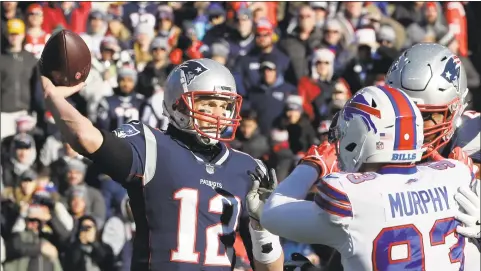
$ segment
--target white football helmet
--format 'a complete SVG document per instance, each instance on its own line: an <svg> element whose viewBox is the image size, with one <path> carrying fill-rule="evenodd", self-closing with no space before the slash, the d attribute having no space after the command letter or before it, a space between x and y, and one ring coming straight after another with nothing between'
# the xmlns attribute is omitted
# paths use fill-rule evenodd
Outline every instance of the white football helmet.
<svg viewBox="0 0 481 271"><path fill-rule="evenodd" d="M229 70L223 65L212 59L199 59L189 60L177 66L168 76L164 93L163 114L169 118L171 124L180 130L197 135L199 142L207 145L211 145L215 144L219 141L229 141L234 139L236 130L239 125L241 119L239 112L242 102L242 98L236 91L236 84L233 76ZM195 110L194 102L199 98L207 98L228 100L228 104L224 116L215 116L205 110ZM223 132L229 127L233 128L232 135L226 138L222 137ZM212 126L208 129L199 126L199 121L207 122Z"/></svg>
<svg viewBox="0 0 481 271"><path fill-rule="evenodd" d="M404 92L388 86L369 86L358 91L346 104L340 113L335 127L338 141L337 147L339 166L342 171L349 172L357 172L363 163L413 163L421 160L424 149L422 147L424 138L423 133L423 121L420 111Z"/></svg>
<svg viewBox="0 0 481 271"><path fill-rule="evenodd" d="M413 46L404 51L398 59L391 66L386 77L385 82L392 87L403 90L416 104L425 117L429 117L433 113L439 113L443 115L443 121L431 127L425 127L424 132L425 137L432 135L436 135L435 139L426 142L425 147L431 146L433 150L437 150L448 142L459 124L460 118L466 106L464 99L468 93L467 86L467 78L465 70L459 58L446 47L435 43L420 43ZM430 152L425 154L425 157L429 156Z"/></svg>

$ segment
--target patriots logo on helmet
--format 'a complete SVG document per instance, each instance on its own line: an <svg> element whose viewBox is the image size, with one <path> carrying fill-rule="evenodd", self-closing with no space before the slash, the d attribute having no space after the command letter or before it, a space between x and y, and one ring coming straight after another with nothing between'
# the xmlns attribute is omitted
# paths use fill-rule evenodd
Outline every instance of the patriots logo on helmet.
<svg viewBox="0 0 481 271"><path fill-rule="evenodd" d="M363 95L359 94L354 96L352 100L346 105L344 109L343 118L347 121L353 119L354 115L359 115L362 119L368 130L369 131L373 130L376 135L377 129L374 123L371 118L371 116L376 116L374 117L381 118L381 114L380 110L374 108L368 103Z"/></svg>
<svg viewBox="0 0 481 271"><path fill-rule="evenodd" d="M193 80L198 76L207 71L209 70L199 62L195 61L191 60L193 61L188 61L182 64L177 68L181 69L184 72L187 86L188 85L190 85Z"/></svg>
<svg viewBox="0 0 481 271"><path fill-rule="evenodd" d="M444 79L450 83L452 83L459 93L459 81L458 83L460 73L461 63L460 59L456 56L452 56L454 57L449 58L441 75Z"/></svg>

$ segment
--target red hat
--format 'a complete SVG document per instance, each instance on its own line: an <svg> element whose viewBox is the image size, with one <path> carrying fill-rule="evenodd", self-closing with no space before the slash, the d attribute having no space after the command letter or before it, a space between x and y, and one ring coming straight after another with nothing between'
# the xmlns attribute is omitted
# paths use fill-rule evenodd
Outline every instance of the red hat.
<svg viewBox="0 0 481 271"><path fill-rule="evenodd" d="M36 3L29 5L27 9L27 14L36 13L42 13L43 15L43 10L41 5L37 3Z"/></svg>
<svg viewBox="0 0 481 271"><path fill-rule="evenodd" d="M430 9L434 8L432 9L437 9L437 6L435 2L426 2L425 5L426 9Z"/></svg>
<svg viewBox="0 0 481 271"><path fill-rule="evenodd" d="M265 18L262 18L257 22L256 27L256 31L257 33L261 32L265 32L272 33L274 30L274 28L272 24L269 20Z"/></svg>

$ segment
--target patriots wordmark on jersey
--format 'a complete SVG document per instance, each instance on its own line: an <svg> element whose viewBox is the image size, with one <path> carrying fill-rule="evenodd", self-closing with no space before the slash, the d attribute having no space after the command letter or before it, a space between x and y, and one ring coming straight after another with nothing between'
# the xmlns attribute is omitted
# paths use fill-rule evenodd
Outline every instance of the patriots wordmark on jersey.
<svg viewBox="0 0 481 271"><path fill-rule="evenodd" d="M130 143L134 156L129 179L121 181L128 192L137 228L134 244L134 253L132 261L132 270L179 271L199 271L231 270L234 262L233 233L239 230L248 251L250 247L250 236L248 232L248 217L244 204L244 199L252 183L246 171L253 171L258 164L249 155L229 149L223 144L219 142L220 153L211 160L188 149L181 140L175 139L168 134L149 127L139 122L131 122L123 125L114 131L115 135ZM229 197L215 192L219 187L233 195ZM225 213L228 208L230 214Z"/></svg>
<svg viewBox="0 0 481 271"><path fill-rule="evenodd" d="M315 203L323 210L321 214L324 225L320 225L320 232L315 241L334 247L341 253L344 270L457 270L480 270L480 254L475 245L462 236L454 232L459 222L453 218L455 211L459 208L453 197L459 187L471 184L474 180L466 166L455 160L442 160L422 165L409 167L387 166L377 172L357 173L334 173L323 178L317 187L319 191L315 198Z"/></svg>

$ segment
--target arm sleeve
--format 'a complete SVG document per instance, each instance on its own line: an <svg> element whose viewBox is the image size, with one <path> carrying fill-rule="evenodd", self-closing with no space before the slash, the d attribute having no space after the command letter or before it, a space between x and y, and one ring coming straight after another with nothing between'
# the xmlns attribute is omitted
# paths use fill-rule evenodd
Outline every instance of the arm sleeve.
<svg viewBox="0 0 481 271"><path fill-rule="evenodd" d="M115 181L123 185L143 178L144 172L144 166L148 157L146 154L147 145L151 149L156 147L155 137L152 132L148 127L137 121L133 121L122 125L112 133L102 130L101 132L103 136L104 140L100 148L95 152L87 156L101 172L110 176ZM145 137L144 129L148 129L149 136ZM155 161L150 162L155 163Z"/></svg>
<svg viewBox="0 0 481 271"><path fill-rule="evenodd" d="M342 227L330 220L328 213L314 202L304 200L309 190L318 178L318 173L313 167L306 165L300 165L278 186L267 202L264 208L261 220L261 224L272 233L293 241L309 244L324 244L339 249L345 242L347 234Z"/></svg>

